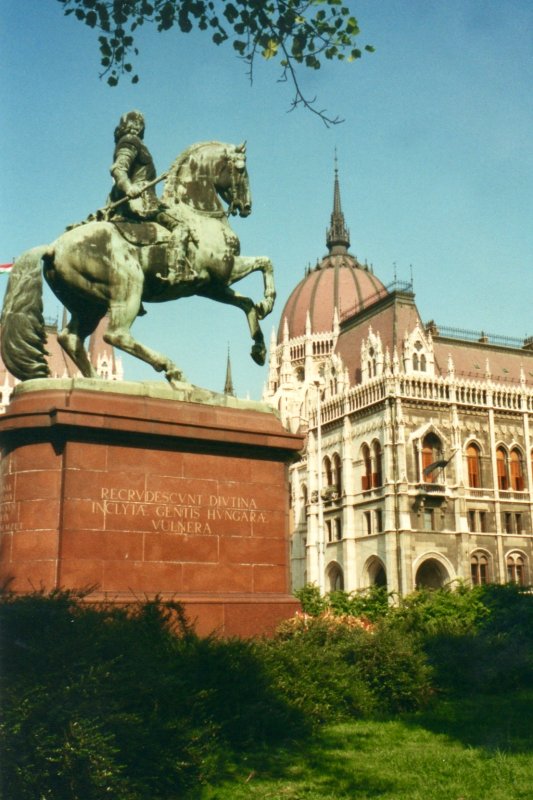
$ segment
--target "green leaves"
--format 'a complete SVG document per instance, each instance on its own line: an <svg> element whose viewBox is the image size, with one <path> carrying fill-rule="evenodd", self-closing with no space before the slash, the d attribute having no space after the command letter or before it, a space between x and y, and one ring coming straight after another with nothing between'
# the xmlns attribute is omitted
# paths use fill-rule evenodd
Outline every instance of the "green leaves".
<svg viewBox="0 0 533 800"><path fill-rule="evenodd" d="M2 660L2 718L0 722L0 747L2 751L2 786L7 797L19 800L172 800L200 797L202 783L226 771L234 759L265 744L275 751L281 744L306 732L305 719L277 691L253 642L197 637L178 604L153 602L123 607L83 603L75 593L57 592L47 595L41 593L19 598L9 595L0 601L0 625L4 650Z"/></svg>
<svg viewBox="0 0 533 800"><path fill-rule="evenodd" d="M269 0L151 0L57 0L63 7L65 15L71 15L91 28L102 32L99 37L102 73L109 85L115 86L126 72L135 84L140 77L133 73L131 59L136 53L133 34L137 27L152 22L160 33L176 28L183 33L189 33L195 28L212 31L211 40L217 46L229 40L237 54L247 62L249 76L252 81L254 63L257 56L269 61L278 61L281 71L280 80L292 82L294 92L292 108L301 105L315 113L328 125L339 121L314 108L314 102L304 95L300 86L298 71L300 65L313 70L319 69L324 61L352 61L361 58L363 50L355 46L360 30L357 20L342 0ZM364 52L374 52L372 45L365 45Z"/></svg>

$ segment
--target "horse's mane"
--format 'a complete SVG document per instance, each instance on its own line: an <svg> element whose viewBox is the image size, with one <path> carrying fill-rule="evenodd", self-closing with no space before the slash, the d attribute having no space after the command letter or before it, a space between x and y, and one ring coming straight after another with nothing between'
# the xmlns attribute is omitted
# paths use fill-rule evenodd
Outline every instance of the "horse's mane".
<svg viewBox="0 0 533 800"><path fill-rule="evenodd" d="M226 147L234 147L234 145L228 145L224 143L216 141L207 141L194 144L185 149L174 161L169 168L162 195L163 202L175 203L175 197L178 184L180 171L184 164L195 154L204 148L214 146L223 148Z"/></svg>

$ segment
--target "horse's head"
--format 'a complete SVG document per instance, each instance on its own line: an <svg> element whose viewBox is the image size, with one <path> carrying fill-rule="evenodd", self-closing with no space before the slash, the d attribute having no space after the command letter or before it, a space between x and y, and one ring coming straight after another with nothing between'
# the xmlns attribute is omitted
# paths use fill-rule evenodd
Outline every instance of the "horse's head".
<svg viewBox="0 0 533 800"><path fill-rule="evenodd" d="M246 218L251 212L251 198L246 163L246 144L233 145L216 142L204 142L192 146L179 156L170 168L162 199L170 206L181 202L202 213L223 214L219 196L228 206L227 214L238 214Z"/></svg>
<svg viewBox="0 0 533 800"><path fill-rule="evenodd" d="M224 146L220 159L217 164L215 183L216 189L228 206L228 214L238 214L244 218L251 213L252 207L248 175L246 167L246 142L240 145L230 145Z"/></svg>

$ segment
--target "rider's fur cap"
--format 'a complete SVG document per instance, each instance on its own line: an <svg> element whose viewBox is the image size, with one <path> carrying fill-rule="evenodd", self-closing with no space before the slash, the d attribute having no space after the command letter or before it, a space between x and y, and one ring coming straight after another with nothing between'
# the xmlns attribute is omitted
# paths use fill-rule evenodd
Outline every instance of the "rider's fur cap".
<svg viewBox="0 0 533 800"><path fill-rule="evenodd" d="M115 142L118 142L124 135L135 135L142 139L144 135L145 123L143 114L139 111L133 110L121 116L119 124L116 128L114 134Z"/></svg>

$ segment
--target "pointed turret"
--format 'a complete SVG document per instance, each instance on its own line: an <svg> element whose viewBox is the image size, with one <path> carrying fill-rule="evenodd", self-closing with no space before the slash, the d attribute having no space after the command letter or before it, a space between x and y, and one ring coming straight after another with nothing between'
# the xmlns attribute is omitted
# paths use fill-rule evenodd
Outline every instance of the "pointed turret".
<svg viewBox="0 0 533 800"><path fill-rule="evenodd" d="M226 377L224 389L224 394L235 397L235 393L232 381L232 376L229 346L228 347L227 364L226 373Z"/></svg>
<svg viewBox="0 0 533 800"><path fill-rule="evenodd" d="M327 232L326 244L331 255L346 253L350 245L349 231L346 226L344 216L342 211L338 173L337 156L335 151L334 197L333 200L333 209L330 226Z"/></svg>

